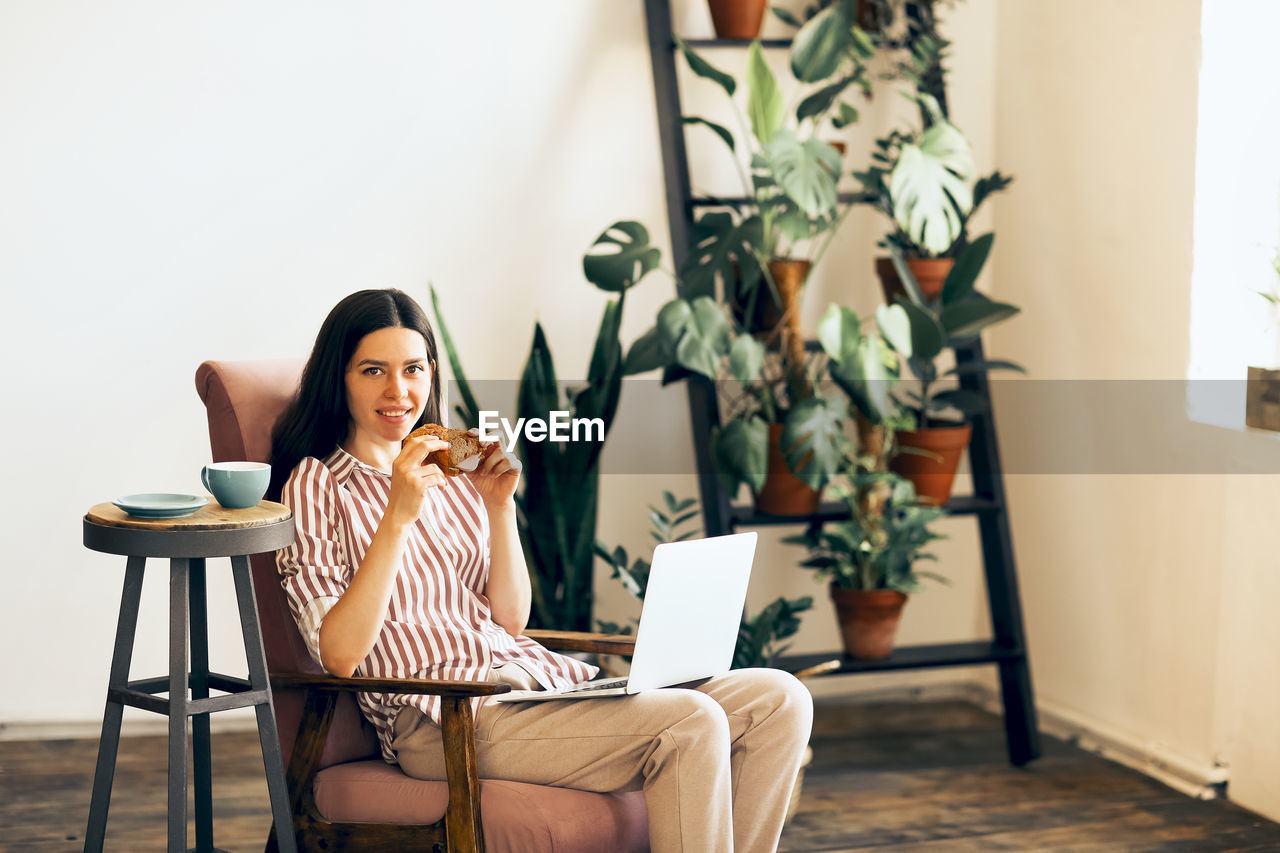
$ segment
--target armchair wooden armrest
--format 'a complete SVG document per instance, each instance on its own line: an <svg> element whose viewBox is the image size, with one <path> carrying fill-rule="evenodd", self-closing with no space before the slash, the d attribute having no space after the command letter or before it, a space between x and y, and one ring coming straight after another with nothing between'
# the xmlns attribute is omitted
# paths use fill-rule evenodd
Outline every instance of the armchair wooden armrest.
<svg viewBox="0 0 1280 853"><path fill-rule="evenodd" d="M436 679L405 679L364 677L360 676L345 678L325 674L280 673L269 676L273 687L302 688L340 692L367 692L371 691L463 697L481 697L508 692L511 686L502 683L442 680Z"/></svg>
<svg viewBox="0 0 1280 853"><path fill-rule="evenodd" d="M524 631L524 635L549 648L565 651L590 652L605 654L630 655L634 652L635 639L633 635L612 634L534 629Z"/></svg>
<svg viewBox="0 0 1280 853"><path fill-rule="evenodd" d="M476 851L481 849L480 791L474 733L473 699L509 692L511 686L505 683L360 677L344 678L322 674L278 673L270 677L273 688L305 688L307 692L303 714L287 770L287 780L293 814L314 807L314 802L303 802L303 792L310 793L333 719L339 693L372 691L437 695L441 696L441 724L449 799L445 820L449 850Z"/></svg>

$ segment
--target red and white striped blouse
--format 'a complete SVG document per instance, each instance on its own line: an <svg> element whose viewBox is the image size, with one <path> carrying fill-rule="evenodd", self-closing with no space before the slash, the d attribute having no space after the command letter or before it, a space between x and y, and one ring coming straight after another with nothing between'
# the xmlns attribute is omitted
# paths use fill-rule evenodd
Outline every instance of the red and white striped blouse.
<svg viewBox="0 0 1280 853"><path fill-rule="evenodd" d="M443 486L428 490L423 511L409 538L405 556L379 637L355 674L376 677L484 681L494 665L516 661L546 688L561 687L593 677L597 668L548 650L526 636L513 637L491 619L488 601L484 594L489 568L489 524L482 500L466 476L449 477ZM290 606L313 657L319 662L318 640L320 621L345 590L362 561L386 509L390 495L391 475L361 462L339 447L323 461L310 456L301 461L284 484L282 500L294 513L296 532L294 544L277 552L277 563ZM440 698L432 696L370 692L357 694L359 706L378 731L384 760L395 761L390 745L395 715L403 706L415 706L439 723Z"/></svg>

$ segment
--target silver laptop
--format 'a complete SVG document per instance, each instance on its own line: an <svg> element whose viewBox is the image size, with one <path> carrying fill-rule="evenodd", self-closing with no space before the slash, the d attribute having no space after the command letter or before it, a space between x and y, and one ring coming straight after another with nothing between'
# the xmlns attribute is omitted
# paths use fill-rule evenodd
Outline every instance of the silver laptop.
<svg viewBox="0 0 1280 853"><path fill-rule="evenodd" d="M589 681L554 690L513 691L493 697L493 702L540 701L624 695L683 683L728 672L738 636L757 539L755 531L717 537L661 544L655 548L629 676Z"/></svg>

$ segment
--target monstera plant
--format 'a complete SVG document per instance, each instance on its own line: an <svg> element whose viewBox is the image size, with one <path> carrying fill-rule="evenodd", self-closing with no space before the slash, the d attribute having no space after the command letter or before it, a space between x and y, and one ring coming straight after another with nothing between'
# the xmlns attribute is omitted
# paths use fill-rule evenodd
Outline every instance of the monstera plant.
<svg viewBox="0 0 1280 853"><path fill-rule="evenodd" d="M592 579L597 519L600 457L618 406L626 361L619 334L627 292L658 265L661 251L649 245L648 231L638 222L619 221L603 231L583 259L584 274L593 285L618 297L606 303L584 382L569 387L558 380L552 353L541 324L536 322L530 352L518 386L517 417L548 419L551 411L568 411L571 418L600 419L605 435L598 440L558 442L531 442L522 434L516 450L527 473L516 499L520 531L530 572L533 599L530 627L566 630L590 630L593 599ZM480 407L467 379L433 287L430 295L461 401L454 409L465 426L477 427Z"/></svg>
<svg viewBox="0 0 1280 853"><path fill-rule="evenodd" d="M633 344L624 370L629 375L662 367L665 381L718 382L728 399L722 423L712 428L711 447L719 475L731 495L744 483L752 490L759 511L780 514L803 514L813 511L812 503L794 509L785 499L789 488L785 475L812 493L813 505L821 488L832 480L844 443L843 426L846 404L835 395L822 395L811 360L807 360L799 377L757 339L737 326L725 306L704 295L693 299L675 298L660 308L655 325Z"/></svg>

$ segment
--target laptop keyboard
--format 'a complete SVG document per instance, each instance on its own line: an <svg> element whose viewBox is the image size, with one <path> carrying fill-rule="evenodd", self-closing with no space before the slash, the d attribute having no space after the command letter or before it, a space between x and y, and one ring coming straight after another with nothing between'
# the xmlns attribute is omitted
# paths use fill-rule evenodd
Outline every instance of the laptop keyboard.
<svg viewBox="0 0 1280 853"><path fill-rule="evenodd" d="M600 690L621 688L626 686L628 679L625 677L617 677L582 683L563 689L560 693L576 693L591 692Z"/></svg>

